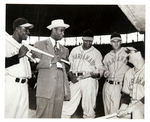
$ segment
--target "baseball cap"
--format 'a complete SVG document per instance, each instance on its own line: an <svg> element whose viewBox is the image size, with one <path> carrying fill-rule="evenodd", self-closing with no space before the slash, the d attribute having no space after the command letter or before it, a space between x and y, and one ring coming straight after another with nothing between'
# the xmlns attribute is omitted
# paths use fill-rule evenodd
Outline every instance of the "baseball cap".
<svg viewBox="0 0 150 122"><path fill-rule="evenodd" d="M83 40L93 40L94 35L92 31L90 29L86 29L88 30L83 31L82 36Z"/></svg>
<svg viewBox="0 0 150 122"><path fill-rule="evenodd" d="M110 39L111 37L111 41L116 40L121 40L121 35L119 33L115 32L113 34L112 32Z"/></svg>
<svg viewBox="0 0 150 122"><path fill-rule="evenodd" d="M16 27L20 27L19 26L31 29L35 26L34 25L28 22L28 20L24 18L16 18L18 19L14 20L13 24L13 28L15 31Z"/></svg>

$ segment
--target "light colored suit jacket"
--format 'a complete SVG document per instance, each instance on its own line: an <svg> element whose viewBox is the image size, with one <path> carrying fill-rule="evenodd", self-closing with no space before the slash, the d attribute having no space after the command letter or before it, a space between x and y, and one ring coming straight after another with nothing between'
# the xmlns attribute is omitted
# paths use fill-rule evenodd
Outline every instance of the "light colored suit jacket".
<svg viewBox="0 0 150 122"><path fill-rule="evenodd" d="M50 63L52 59L52 58L39 53L34 53L35 56L41 60L37 66L38 71L37 86L36 96L46 98L50 98L55 97L57 90L61 90L63 86L64 82L64 80L66 80L67 79L63 77L66 76L67 76L63 70L57 69L56 64L54 64L51 66L50 67ZM46 40L35 43L35 45L34 46L39 49L55 56L54 49L52 44L49 38ZM62 58L67 60L69 55L69 50L63 46L61 44L60 46L60 50L61 56ZM62 90L63 93L60 93L64 95L64 91ZM63 62L62 65L64 65ZM59 96L62 97L62 95Z"/></svg>

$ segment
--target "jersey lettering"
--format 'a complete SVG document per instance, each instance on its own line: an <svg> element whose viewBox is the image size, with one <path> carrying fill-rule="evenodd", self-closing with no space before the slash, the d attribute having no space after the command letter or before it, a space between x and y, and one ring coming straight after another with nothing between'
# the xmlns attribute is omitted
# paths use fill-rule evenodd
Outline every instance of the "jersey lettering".
<svg viewBox="0 0 150 122"><path fill-rule="evenodd" d="M78 53L74 55L73 56L73 60L80 59L84 61L88 61L87 62L91 64L89 65L93 65L91 66L95 65L95 60L91 57L88 55L83 54L79 53Z"/></svg>
<svg viewBox="0 0 150 122"><path fill-rule="evenodd" d="M120 56L118 57L115 59L116 58L111 58L107 63L108 67L109 66L113 64L117 61L120 62L118 61L126 63L127 61L126 57L122 56Z"/></svg>

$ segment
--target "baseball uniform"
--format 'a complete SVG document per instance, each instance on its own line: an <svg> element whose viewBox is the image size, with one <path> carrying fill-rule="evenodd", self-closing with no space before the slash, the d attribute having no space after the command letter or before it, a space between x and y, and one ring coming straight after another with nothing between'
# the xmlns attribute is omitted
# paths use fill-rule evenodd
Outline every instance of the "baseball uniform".
<svg viewBox="0 0 150 122"><path fill-rule="evenodd" d="M27 57L25 56L19 59L17 56L19 49L14 46L6 41L6 61L5 78L5 117L8 118L24 118L28 117L29 102L28 99L28 90L27 79L30 78L31 78L31 70L29 62ZM16 61L14 63L14 65L12 61ZM15 42L19 44L17 41Z"/></svg>
<svg viewBox="0 0 150 122"><path fill-rule="evenodd" d="M78 81L78 82L74 84L71 81L70 85L71 95L71 99L70 101L66 101L63 103L62 116L64 118L70 118L76 110L80 102L81 98L82 98L83 117L86 118L93 118L95 117L95 113L94 109L96 105L96 100L98 89L98 80L91 77L87 77L89 78L82 79ZM82 45L81 46L75 47L71 52L69 58L69 60L71 64L70 71L71 71L76 74L82 74L82 75L90 73L90 72L101 73L103 65L102 64L102 56L100 52L95 48L93 46L87 50L83 50Z"/></svg>
<svg viewBox="0 0 150 122"><path fill-rule="evenodd" d="M121 94L122 83L124 75L129 68L127 65L127 61L126 56L127 58L127 53L125 52L125 48L123 47L117 52L115 54L113 50L108 53L104 58L103 62L106 69L110 74L106 80L103 87L103 99L105 115L111 114L117 111L119 107L120 102Z"/></svg>
<svg viewBox="0 0 150 122"><path fill-rule="evenodd" d="M136 102L141 100L140 105L137 105L139 106L135 108L132 113L132 118L135 119L143 119L144 117L144 103L143 105L142 101L145 95L144 91L145 79L145 66L143 66L139 71L135 72L135 68L133 68L127 71L125 75L124 83L123 85L122 92L128 94L130 96L131 100L130 104L132 104Z"/></svg>

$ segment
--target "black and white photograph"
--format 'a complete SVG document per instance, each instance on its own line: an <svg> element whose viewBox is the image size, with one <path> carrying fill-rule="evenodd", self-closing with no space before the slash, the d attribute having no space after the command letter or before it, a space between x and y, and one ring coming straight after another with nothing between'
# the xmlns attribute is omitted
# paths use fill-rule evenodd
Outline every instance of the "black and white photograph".
<svg viewBox="0 0 150 122"><path fill-rule="evenodd" d="M34 3L14 3L5 3L5 25L4 40L5 38L4 53L4 82L4 119L36 118L57 119L98 119L145 119L145 59L147 58L145 54L145 48L147 43L146 22L146 4L102 4L98 3L88 4L84 3L80 4L52 3L50 2L42 4Z"/></svg>

